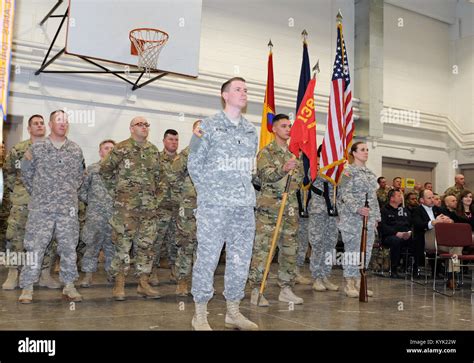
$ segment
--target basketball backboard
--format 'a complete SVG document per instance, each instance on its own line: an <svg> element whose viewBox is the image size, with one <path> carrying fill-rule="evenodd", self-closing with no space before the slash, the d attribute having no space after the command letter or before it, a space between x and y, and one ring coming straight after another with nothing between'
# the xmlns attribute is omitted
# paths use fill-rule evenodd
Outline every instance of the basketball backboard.
<svg viewBox="0 0 474 363"><path fill-rule="evenodd" d="M202 0L70 0L66 44L66 53L126 65L137 66L138 62L137 56L131 54L131 46L128 33L134 28L158 28L169 34L169 39L166 45L162 50L158 61L157 70L195 77L198 77L201 24Z"/></svg>

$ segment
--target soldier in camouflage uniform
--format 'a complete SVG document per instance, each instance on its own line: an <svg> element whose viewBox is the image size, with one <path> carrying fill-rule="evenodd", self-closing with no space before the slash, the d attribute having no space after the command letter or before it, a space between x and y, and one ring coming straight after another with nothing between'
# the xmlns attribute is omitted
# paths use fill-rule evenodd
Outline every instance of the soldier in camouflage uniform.
<svg viewBox="0 0 474 363"><path fill-rule="evenodd" d="M344 270L343 274L346 281L346 285L344 291L348 297L358 297L360 284L360 247L363 219L364 216L368 216L366 255L365 259L367 268L370 261L377 223L381 220L379 205L377 200L376 191L377 187L376 176L372 171L365 166L368 156L368 148L366 144L362 142L357 142L352 145L350 153L354 158L354 163L346 166L344 170L339 188L338 196L339 216L338 226L341 233L344 244L344 262L343 266ZM367 193L369 208L364 208ZM373 296L373 292L368 289L368 296Z"/></svg>
<svg viewBox="0 0 474 363"><path fill-rule="evenodd" d="M450 187L444 192L444 196L453 195L459 200L459 197L461 193L464 189L465 182L465 178L463 174L459 174L455 176L455 185L454 185Z"/></svg>
<svg viewBox="0 0 474 363"><path fill-rule="evenodd" d="M81 187L79 195L80 200L87 204L85 223L81 233L81 239L85 244L86 248L82 260L82 271L85 275L80 285L82 287L89 287L92 283L92 279L93 273L97 271L98 258L101 248L104 252L105 258L105 271L108 273L114 253L114 247L111 240L112 228L108 222L112 214L113 201L112 197L106 188L99 174L100 166L100 161L87 167L84 181ZM99 145L99 155L102 162L115 145L115 141L111 140L104 140Z"/></svg>
<svg viewBox="0 0 474 363"><path fill-rule="evenodd" d="M156 146L147 141L150 125L144 117L135 117L130 123L131 137L117 144L114 148L100 165L100 174L106 187L113 196L113 210L110 222L112 229L112 241L115 247L115 253L108 273L115 278L115 285L113 291L114 300L120 301L125 300L124 284L130 265L130 252L134 244L136 244L135 266L135 273L139 278L137 293L142 296L149 298L160 298L160 293L149 285L149 278L155 253L153 244L157 236L157 221L156 217L157 201L157 192L159 180L159 152Z"/></svg>
<svg viewBox="0 0 474 363"><path fill-rule="evenodd" d="M8 251L16 253L20 253L24 252L23 243L25 232L25 228L28 216L28 204L30 197L21 180L21 161L25 153L35 141L40 141L44 138L46 130L43 117L40 115L32 115L28 121L28 131L30 135L30 139L20 142L11 149L7 156L4 168L7 190L10 194L12 206L8 220L8 226L6 234L6 238L8 241ZM52 261L56 253L56 242L53 240L48 246L42 264L39 286L53 288L61 288L60 283L52 278L50 274ZM9 270L7 279L1 287L5 290L14 290L18 285L18 281L19 265L12 266L7 266Z"/></svg>
<svg viewBox="0 0 474 363"><path fill-rule="evenodd" d="M157 215L158 225L157 240L155 243L156 253L150 283L155 286L158 285L158 268L160 261L162 246L165 250L168 258L168 265L171 270L171 280L176 282L175 273L175 263L177 251L176 240L176 220L178 215L180 195L180 186L177 178L177 174L173 167L178 157L177 152L179 141L178 131L171 129L165 131L163 140L164 148L159 157L160 169L160 180L158 190L158 204Z"/></svg>
<svg viewBox="0 0 474 363"><path fill-rule="evenodd" d="M391 189L386 185L386 181L385 177L381 176L382 177L377 178L377 182L379 186L379 187L376 192L377 197L379 205L379 208L382 209L388 202L388 191Z"/></svg>
<svg viewBox="0 0 474 363"><path fill-rule="evenodd" d="M46 249L54 234L58 244L58 252L61 258L60 273L60 279L65 285L63 292L63 297L71 301L81 301L82 297L74 287L74 282L78 276L76 261L76 249L79 236L78 213L78 191L83 179L84 167L84 160L81 148L66 137L69 125L67 115L61 110L51 112L49 126L52 133L43 141L34 143L25 154L21 166L21 175L24 186L31 196L28 206L29 212L25 233L24 246L25 250L34 254L38 257L38 261L42 261ZM22 294L18 300L22 303L32 303L33 284L38 278L41 264L23 266L20 277L20 286L23 290Z"/></svg>
<svg viewBox="0 0 474 363"><path fill-rule="evenodd" d="M311 197L311 193L309 189L310 185L305 185L303 180L303 182L296 194L297 195L299 215L298 224L298 243L296 265L296 276L295 283L298 284L307 285L312 283L312 281L303 275L303 272L309 243L308 234L308 207Z"/></svg>
<svg viewBox="0 0 474 363"><path fill-rule="evenodd" d="M257 305L259 290L268 257L280 207L287 180L288 173L293 170L293 175L280 229L278 242L279 252L278 261L279 265L278 282L281 289L279 296L279 301L302 305L303 299L295 295L292 289L295 283L296 273L296 259L298 244L298 205L296 193L299 188L303 178L303 166L301 161L292 158L293 154L288 150L287 142L290 136L290 130L291 124L287 115L279 114L273 118L273 132L276 139L260 151L257 156L257 174L261 184L261 189L257 197L256 226L256 233L249 276L249 281L252 288L251 299L251 304ZM259 306L270 306L268 301L263 295L260 299Z"/></svg>
<svg viewBox="0 0 474 363"><path fill-rule="evenodd" d="M11 202L10 202L8 189L6 183L6 178L5 171L4 169L2 174L3 180L3 196L0 205L0 252L4 251L6 246L5 244L6 238L7 222L9 214L11 207ZM0 146L0 169L4 168L4 164L6 153L4 142L2 140L2 144Z"/></svg>
<svg viewBox="0 0 474 363"><path fill-rule="evenodd" d="M312 247L312 251L310 261L310 269L314 279L313 288L316 291L336 291L340 288L329 280L332 269L333 263L332 259L328 259L328 256L332 256L337 244L338 232L336 220L337 216L337 208L334 202L334 186L320 174L319 174L311 187L312 194L308 208L309 216L309 240ZM322 143L317 150L317 163L319 166L319 160L322 148Z"/></svg>
<svg viewBox="0 0 474 363"><path fill-rule="evenodd" d="M173 165L173 169L178 173L178 177L180 188L179 197L180 195L179 207L179 211L176 222L176 245L177 243L176 270L177 283L176 294L179 296L187 296L189 292L188 289L188 281L191 277L193 258L196 248L197 243L196 236L196 221L194 215L194 211L196 208L196 192L187 168L189 153L189 146L180 152L176 161ZM202 120L197 120L193 125L193 131L197 130Z"/></svg>
<svg viewBox="0 0 474 363"><path fill-rule="evenodd" d="M225 288L224 293L227 303L225 322L226 327L242 329L258 329L257 325L244 317L239 310L240 302L243 298L252 251L252 247L255 231L255 218L254 214L255 192L252 183L252 171L257 147L258 137L254 126L241 115L241 110L247 106L247 87L243 78L235 77L225 82L221 88L221 96L225 105L224 110L202 121L200 133L196 131L191 140L188 164L188 170L197 192L197 208L196 212L197 234L197 257L193 268L192 289L195 305L195 314L192 320L192 327L196 330L211 330L207 318L207 303L213 296L213 287L214 273L218 263L224 242L226 243L226 268L224 280Z"/></svg>

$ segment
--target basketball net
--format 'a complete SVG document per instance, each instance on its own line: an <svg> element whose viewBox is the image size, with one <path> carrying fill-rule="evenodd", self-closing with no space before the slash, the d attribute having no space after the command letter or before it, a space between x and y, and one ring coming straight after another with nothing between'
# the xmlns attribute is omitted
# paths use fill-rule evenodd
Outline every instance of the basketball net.
<svg viewBox="0 0 474 363"><path fill-rule="evenodd" d="M157 64L160 52L170 37L167 33L158 29L146 28L132 29L129 34L129 38L132 44L131 49L131 53L138 56L138 68L145 71L150 78L151 70L157 70Z"/></svg>

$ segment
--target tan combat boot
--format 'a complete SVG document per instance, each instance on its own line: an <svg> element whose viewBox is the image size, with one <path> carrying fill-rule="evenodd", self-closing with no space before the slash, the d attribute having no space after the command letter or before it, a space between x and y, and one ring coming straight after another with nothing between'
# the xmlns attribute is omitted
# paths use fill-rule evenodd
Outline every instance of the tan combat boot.
<svg viewBox="0 0 474 363"><path fill-rule="evenodd" d="M253 305L257 306L257 303L259 295L259 289L257 288L253 288L251 294L251 298L250 303ZM263 307L267 307L270 305L268 301L264 296L263 294L262 294L258 303L258 306Z"/></svg>
<svg viewBox="0 0 474 363"><path fill-rule="evenodd" d="M176 295L179 296L185 297L188 296L189 292L188 287L188 282L186 278L182 278L178 280L178 281L176 289Z"/></svg>
<svg viewBox="0 0 474 363"><path fill-rule="evenodd" d="M25 287L22 291L22 293L19 298L18 301L23 304L27 304L32 303L33 295L33 286L27 286L29 287Z"/></svg>
<svg viewBox="0 0 474 363"><path fill-rule="evenodd" d="M348 297L355 298L359 297L359 290L358 292L355 288L355 285L354 278L346 277L345 279L346 283L346 287L345 285L344 291Z"/></svg>
<svg viewBox="0 0 474 363"><path fill-rule="evenodd" d="M281 289L278 300L282 302L293 303L293 304L298 305L303 304L304 300L301 298L295 295L290 286L285 286Z"/></svg>
<svg viewBox="0 0 474 363"><path fill-rule="evenodd" d="M360 283L361 279L359 278L354 278L355 283L355 287L358 292L360 291ZM367 289L367 296L369 297L373 297L373 295L374 295L372 290Z"/></svg>
<svg viewBox="0 0 474 363"><path fill-rule="evenodd" d="M93 273L91 272L86 272L83 279L80 284L81 287L85 288L89 288L92 284L92 279Z"/></svg>
<svg viewBox="0 0 474 363"><path fill-rule="evenodd" d="M312 284L312 280L302 275L302 273L300 267L296 266L296 271L295 284L308 285Z"/></svg>
<svg viewBox="0 0 474 363"><path fill-rule="evenodd" d="M117 276L115 276L115 284L112 292L113 294L113 298L117 301L124 301L125 299L125 293L124 289L125 285L125 276L123 272L119 272Z"/></svg>
<svg viewBox="0 0 474 363"><path fill-rule="evenodd" d="M338 291L340 287L334 284L326 277L324 277L322 281L327 290L334 291Z"/></svg>
<svg viewBox="0 0 474 363"><path fill-rule="evenodd" d="M67 283L63 289L62 294L63 298L67 300L68 301L76 302L80 302L82 301L82 297L78 292L75 287L73 283Z"/></svg>
<svg viewBox="0 0 474 363"><path fill-rule="evenodd" d="M152 269L152 273L150 274L149 283L150 285L154 286L158 286L159 284L158 272L159 268L155 266L153 266Z"/></svg>
<svg viewBox="0 0 474 363"><path fill-rule="evenodd" d="M225 327L230 328L242 330L258 330L258 326L254 323L246 318L240 313L239 309L240 301L226 301L227 305L227 310L225 318Z"/></svg>
<svg viewBox="0 0 474 363"><path fill-rule="evenodd" d="M319 278L316 278L312 286L313 290L320 292L322 291L326 291L327 289L324 283L323 284L323 279Z"/></svg>
<svg viewBox="0 0 474 363"><path fill-rule="evenodd" d="M176 274L176 270L175 265L171 265L170 268L170 281L176 283L177 281Z"/></svg>
<svg viewBox="0 0 474 363"><path fill-rule="evenodd" d="M137 289L137 293L142 296L146 298L151 298L156 299L161 297L159 291L152 288L148 281L150 279L149 278L148 274L141 274L139 279L139 283Z"/></svg>
<svg viewBox="0 0 474 363"><path fill-rule="evenodd" d="M39 281L39 286L42 287L46 287L52 289L59 289L61 286L61 284L53 278L50 274L50 268L48 267L49 268L45 268L41 271L41 275Z"/></svg>
<svg viewBox="0 0 474 363"><path fill-rule="evenodd" d="M212 330L212 329L208 323L207 318L207 303L195 303L195 313L192 319L192 326L193 330L200 331L208 331Z"/></svg>
<svg viewBox="0 0 474 363"><path fill-rule="evenodd" d="M9 268L8 273L7 280L3 283L2 288L4 290L14 290L18 285L18 270L15 266L15 268Z"/></svg>

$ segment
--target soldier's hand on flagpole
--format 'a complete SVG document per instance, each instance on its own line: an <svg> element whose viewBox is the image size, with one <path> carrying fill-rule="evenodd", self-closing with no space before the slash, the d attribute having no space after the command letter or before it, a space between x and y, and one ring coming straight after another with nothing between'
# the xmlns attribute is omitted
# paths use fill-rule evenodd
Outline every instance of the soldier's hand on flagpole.
<svg viewBox="0 0 474 363"><path fill-rule="evenodd" d="M297 160L293 159L291 159L285 163L282 168L284 172L288 173L290 171L296 168L297 166Z"/></svg>

